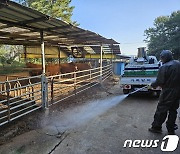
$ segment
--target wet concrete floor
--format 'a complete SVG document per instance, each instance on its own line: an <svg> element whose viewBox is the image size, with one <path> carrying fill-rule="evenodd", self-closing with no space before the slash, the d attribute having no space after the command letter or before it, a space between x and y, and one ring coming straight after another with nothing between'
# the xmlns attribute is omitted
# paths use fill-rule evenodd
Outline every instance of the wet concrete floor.
<svg viewBox="0 0 180 154"><path fill-rule="evenodd" d="M137 95L129 97L125 95L119 95L117 96L109 96L105 99L101 99L93 101L74 107L69 108L62 112L52 112L49 114L47 109L45 117L44 115L41 121L42 128L34 130L16 137L10 142L0 147L0 153L5 154L46 154L50 153L59 154L104 154L108 153L115 154L121 153L126 154L150 153L155 154L162 153L161 148L161 144L162 140L167 134L165 126L163 126L163 134L153 134L147 131L151 124L158 100L153 97L145 95ZM123 147L124 143L126 139L131 140L159 140L158 148L135 148ZM173 153L178 154L180 153L180 145ZM176 135L180 136L180 130L178 130ZM179 124L180 120L177 118L177 124Z"/></svg>

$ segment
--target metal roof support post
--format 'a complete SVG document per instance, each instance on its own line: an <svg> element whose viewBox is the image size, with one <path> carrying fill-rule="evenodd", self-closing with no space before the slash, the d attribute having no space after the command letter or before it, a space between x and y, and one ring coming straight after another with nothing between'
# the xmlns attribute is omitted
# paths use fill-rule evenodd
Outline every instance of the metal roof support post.
<svg viewBox="0 0 180 154"><path fill-rule="evenodd" d="M112 73L114 69L113 58L114 54L113 56L113 43L111 46L111 65Z"/></svg>
<svg viewBox="0 0 180 154"><path fill-rule="evenodd" d="M111 44L111 64L113 61L113 44Z"/></svg>
<svg viewBox="0 0 180 154"><path fill-rule="evenodd" d="M45 71L45 51L44 40L43 31L40 31L40 35L41 47L41 51L42 65L42 74L44 74L44 76L46 72Z"/></svg>
<svg viewBox="0 0 180 154"><path fill-rule="evenodd" d="M24 60L26 64L27 62L27 51L26 46L23 46L24 54Z"/></svg>
<svg viewBox="0 0 180 154"><path fill-rule="evenodd" d="M42 74L41 81L42 97L42 107L45 109L49 108L48 107L48 84L46 76L45 72L46 74L45 67L45 51L44 42L43 31L40 31L41 50L42 66Z"/></svg>
<svg viewBox="0 0 180 154"><path fill-rule="evenodd" d="M61 49L59 45L58 48L58 60L59 66L60 68L60 63L61 63L60 59L61 55L60 56Z"/></svg>
<svg viewBox="0 0 180 154"><path fill-rule="evenodd" d="M103 76L102 69L103 64L102 66L103 60L102 62L103 58L103 45L101 43L100 50L101 50L100 57L100 83L102 83L102 76L103 78L102 74Z"/></svg>

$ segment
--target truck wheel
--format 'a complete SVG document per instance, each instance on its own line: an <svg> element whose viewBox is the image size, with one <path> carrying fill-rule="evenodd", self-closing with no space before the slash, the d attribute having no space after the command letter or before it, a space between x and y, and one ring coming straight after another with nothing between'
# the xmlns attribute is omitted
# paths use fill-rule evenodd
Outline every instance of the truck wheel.
<svg viewBox="0 0 180 154"><path fill-rule="evenodd" d="M129 90L127 89L123 89L123 93L126 94L130 93L129 92Z"/></svg>

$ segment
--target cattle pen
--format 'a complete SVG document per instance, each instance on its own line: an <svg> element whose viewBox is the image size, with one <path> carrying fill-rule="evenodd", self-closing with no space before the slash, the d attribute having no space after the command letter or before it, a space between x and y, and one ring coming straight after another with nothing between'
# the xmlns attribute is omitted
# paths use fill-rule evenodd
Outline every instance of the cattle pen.
<svg viewBox="0 0 180 154"><path fill-rule="evenodd" d="M112 73L112 64L108 64L102 68L102 77L101 74L101 68L99 67L92 69L63 74L56 75L47 77L42 75L38 76L31 77L25 78L21 78L14 80L8 80L4 82L0 82L0 94L1 98L0 102L1 106L0 111L0 125L3 125L24 115L44 107L47 108L52 105L62 101L72 96L74 96L98 84L102 82L109 77ZM69 75L73 75L73 78L68 78Z"/></svg>
<svg viewBox="0 0 180 154"><path fill-rule="evenodd" d="M101 83L112 74L112 59L103 65L103 47L108 45L112 47L117 44L119 47L119 43L112 39L108 39L96 33L86 30L80 28L51 17L11 1L7 0L2 0L0 3L0 44L17 45L23 45L24 48L30 46L36 46L40 48L41 64L42 67L40 75L21 77L23 76L5 77L4 81L0 80L0 126L4 125L27 114L42 108L45 109L68 98L76 95L92 87ZM100 51L98 59L99 61L99 66L84 70L78 70L66 73L52 74L47 75L46 68L46 59L45 46L55 47L58 49L66 47L73 48L79 46L83 47L98 46ZM57 57L60 63L61 52L59 49L58 52ZM109 55L112 58L113 49L112 49ZM26 60L27 53L24 51L24 57Z"/></svg>

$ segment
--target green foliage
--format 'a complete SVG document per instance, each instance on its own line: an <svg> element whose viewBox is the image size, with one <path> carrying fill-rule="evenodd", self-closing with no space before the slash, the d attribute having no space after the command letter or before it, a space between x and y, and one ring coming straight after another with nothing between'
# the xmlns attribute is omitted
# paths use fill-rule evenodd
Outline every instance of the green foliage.
<svg viewBox="0 0 180 154"><path fill-rule="evenodd" d="M4 67L6 63L6 59L7 61L5 54L6 53L4 47L2 46L0 46L0 62L2 65Z"/></svg>
<svg viewBox="0 0 180 154"><path fill-rule="evenodd" d="M12 64L13 62L17 60L17 59L23 51L23 47L18 45L2 45L0 48L0 65L1 63L3 67L6 65Z"/></svg>
<svg viewBox="0 0 180 154"><path fill-rule="evenodd" d="M73 9L75 8L74 6L70 6L71 0L19 0L19 3L26 6L30 7L43 13L52 17L57 18L72 24L76 26L80 25L75 21L72 21L71 18L73 14Z"/></svg>
<svg viewBox="0 0 180 154"><path fill-rule="evenodd" d="M180 11L175 11L177 12L173 12L170 16L161 16L155 19L154 22L154 27L146 30L145 31L146 40L145 40L148 44L148 53L155 56L159 57L160 52L163 50L171 50L173 53L175 59L180 59Z"/></svg>
<svg viewBox="0 0 180 154"><path fill-rule="evenodd" d="M25 66L24 61L23 62L21 61L17 61L16 59L18 55L19 57L19 54L22 48L22 46L15 46L1 45L0 48L0 74L6 74L13 73L22 72L22 69L21 68Z"/></svg>
<svg viewBox="0 0 180 154"><path fill-rule="evenodd" d="M12 61L14 62L10 65L6 65L2 66L0 64L0 73L1 75L4 74L2 75L7 74L16 73L25 71L26 70L21 69L25 67L25 63L23 62Z"/></svg>

